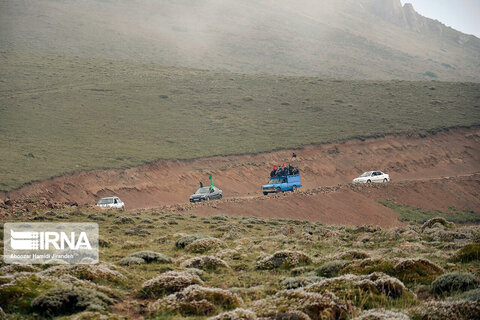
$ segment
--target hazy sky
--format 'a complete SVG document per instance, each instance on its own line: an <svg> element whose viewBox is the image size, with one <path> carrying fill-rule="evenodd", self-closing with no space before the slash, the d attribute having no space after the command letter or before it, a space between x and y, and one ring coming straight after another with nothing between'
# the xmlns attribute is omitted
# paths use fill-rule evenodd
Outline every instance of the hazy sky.
<svg viewBox="0 0 480 320"><path fill-rule="evenodd" d="M480 0L401 0L402 4L407 3L412 3L416 11L422 15L430 18L438 20L446 25L464 33L472 34L480 38Z"/></svg>

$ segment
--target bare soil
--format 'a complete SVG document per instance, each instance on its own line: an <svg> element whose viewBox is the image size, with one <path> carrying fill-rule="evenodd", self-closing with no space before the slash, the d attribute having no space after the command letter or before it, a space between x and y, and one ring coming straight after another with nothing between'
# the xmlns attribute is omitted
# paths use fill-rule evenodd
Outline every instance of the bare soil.
<svg viewBox="0 0 480 320"><path fill-rule="evenodd" d="M205 158L193 160L160 161L133 168L81 172L27 185L2 196L16 200L28 198L44 198L58 202L75 202L81 205L93 205L100 197L117 195L126 203L127 209L134 210L186 204L190 194L197 189L200 181L208 185L208 174L213 174L215 185L223 190L225 200L206 205L188 206L182 209L203 215L223 214L304 219L332 224L375 224L386 226L398 224L397 214L378 203L378 200L395 199L397 202L427 209L443 209L451 205L461 209L475 210L479 207L480 173L480 128L443 131L433 134L401 135L308 146L298 150L286 150L260 154ZM265 183L273 165L283 164L299 166L302 176L302 193L270 196L262 196L260 187ZM389 173L393 182L387 185L366 187L346 185L363 172L369 170L381 170ZM322 187L344 185L334 188L321 189ZM297 158L291 158L293 151L297 154Z"/></svg>
<svg viewBox="0 0 480 320"><path fill-rule="evenodd" d="M477 212L480 205L480 174L448 178L395 182L386 184L358 185L349 184L332 187L325 187L294 193L274 194L267 196L228 199L224 201L211 202L198 205L182 206L169 209L173 211L182 211L203 216L211 216L221 214L226 214L238 216L275 217L314 221L320 221L327 224L356 225L378 225L384 227L388 227L400 225L398 214L377 202L381 200L389 200L417 208L447 211L449 207L453 207L457 210L470 210Z"/></svg>

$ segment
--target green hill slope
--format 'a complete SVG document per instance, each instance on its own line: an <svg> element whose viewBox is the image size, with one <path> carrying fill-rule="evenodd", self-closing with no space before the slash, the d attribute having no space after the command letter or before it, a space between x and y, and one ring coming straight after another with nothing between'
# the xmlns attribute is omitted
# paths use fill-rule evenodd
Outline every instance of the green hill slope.
<svg viewBox="0 0 480 320"><path fill-rule="evenodd" d="M453 30L436 21L419 16L411 6L402 7L399 0L324 0L275 1L265 0L209 0L201 1L179 0L146 0L142 1L122 0L95 0L73 1L42 0L28 1L0 0L0 41L3 50L45 52L66 55L158 63L168 65L234 72L303 75L340 78L377 79L480 81L480 39Z"/></svg>
<svg viewBox="0 0 480 320"><path fill-rule="evenodd" d="M436 82L335 80L305 77L234 74L160 66L152 64L119 62L107 60L20 53L13 54L1 53L0 58L0 115L0 189L9 190L30 181L47 178L70 171L135 165L160 158L190 158L217 155L260 152L309 144L363 136L465 125L480 124L480 84Z"/></svg>

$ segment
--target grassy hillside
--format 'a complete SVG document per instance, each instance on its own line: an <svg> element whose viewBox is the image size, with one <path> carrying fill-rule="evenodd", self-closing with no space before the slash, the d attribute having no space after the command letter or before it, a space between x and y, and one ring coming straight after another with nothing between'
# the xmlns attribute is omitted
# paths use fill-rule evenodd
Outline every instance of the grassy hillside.
<svg viewBox="0 0 480 320"><path fill-rule="evenodd" d="M157 211L130 212L124 216L114 211L56 209L52 211L10 217L8 221L95 222L99 224L100 263L96 265L5 265L0 259L0 306L10 319L32 319L45 318L68 319L117 319L121 315L134 319L141 317L152 319L257 319L255 315L272 319L301 319L336 319L351 319L365 312L374 312L379 319L411 319L398 312L406 313L413 319L474 319L479 310L480 243L478 226L457 226L442 219L433 219L423 225L418 224L388 229L371 226L334 226L304 221L223 216L205 217ZM241 307L248 317L208 318ZM295 318L301 312L311 317Z"/></svg>
<svg viewBox="0 0 480 320"><path fill-rule="evenodd" d="M480 84L436 82L327 80L317 78L236 74L163 67L158 65L50 55L2 52L0 56L0 155L0 189L9 190L28 182L78 170L131 166L161 158L191 158L207 156L258 152L357 137L411 131L480 124Z"/></svg>
<svg viewBox="0 0 480 320"><path fill-rule="evenodd" d="M459 210L452 206L448 207L448 210L426 210L421 208L417 208L409 206L410 205L399 204L393 201L380 201L381 204L387 207L400 214L401 216L400 220L405 222L408 221L418 223L423 223L433 218L437 217L441 217L452 222L459 223L480 223L480 216L471 210Z"/></svg>
<svg viewBox="0 0 480 320"><path fill-rule="evenodd" d="M208 0L204 1L174 0L114 1L104 0L64 1L48 0L24 1L0 0L0 41L2 48L17 51L45 52L64 55L151 62L168 65L234 72L303 75L336 78L469 81L480 82L480 39L463 34L432 20L419 16L410 7L402 8L399 0L323 0L274 1L266 0Z"/></svg>

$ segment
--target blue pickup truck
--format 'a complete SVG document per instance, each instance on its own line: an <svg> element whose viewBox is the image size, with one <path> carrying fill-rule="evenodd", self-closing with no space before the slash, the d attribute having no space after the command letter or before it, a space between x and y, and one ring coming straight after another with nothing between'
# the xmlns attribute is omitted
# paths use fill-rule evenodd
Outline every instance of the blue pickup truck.
<svg viewBox="0 0 480 320"><path fill-rule="evenodd" d="M286 191L291 191L295 192L299 188L301 187L300 174L294 174L292 175L285 175L270 177L270 180L268 184L262 186L263 195L267 195L269 193L278 193Z"/></svg>

